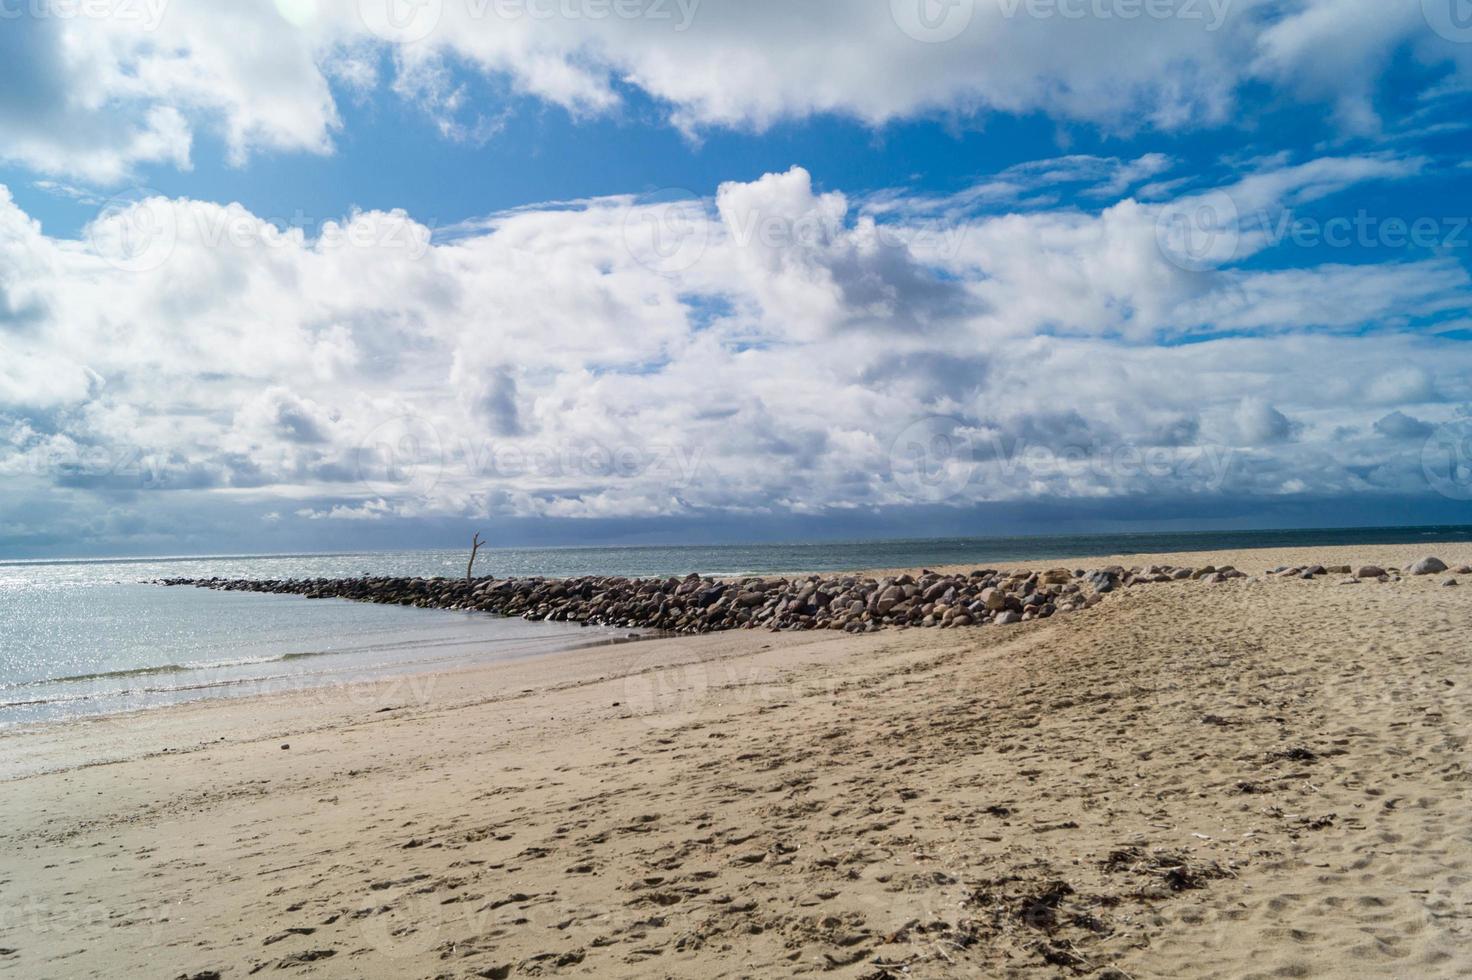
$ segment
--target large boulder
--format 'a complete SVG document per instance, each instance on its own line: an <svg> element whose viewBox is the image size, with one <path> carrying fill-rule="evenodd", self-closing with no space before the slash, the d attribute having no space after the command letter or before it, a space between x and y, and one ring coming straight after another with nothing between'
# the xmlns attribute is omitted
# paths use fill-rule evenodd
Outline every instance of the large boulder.
<svg viewBox="0 0 1472 980"><path fill-rule="evenodd" d="M880 615L888 615L894 607L904 600L905 596L903 588L893 585L880 592L876 592L876 597L873 609Z"/></svg>
<svg viewBox="0 0 1472 980"><path fill-rule="evenodd" d="M1427 557L1417 562L1408 569L1409 574L1418 576L1435 574L1447 571L1448 567L1445 563L1434 557Z"/></svg>

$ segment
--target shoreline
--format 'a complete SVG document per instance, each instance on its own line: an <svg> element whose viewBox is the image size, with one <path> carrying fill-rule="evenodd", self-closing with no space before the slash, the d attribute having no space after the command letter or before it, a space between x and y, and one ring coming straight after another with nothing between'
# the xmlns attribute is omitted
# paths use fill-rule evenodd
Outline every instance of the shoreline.
<svg viewBox="0 0 1472 980"><path fill-rule="evenodd" d="M1454 567L1472 557L1472 544L1438 543L1303 551L1149 556L1162 562L1236 564L1248 579L1122 590L1090 609L999 630L733 631L573 651L325 692L194 703L30 734L0 735L7 785L3 842L12 864L0 877L18 916L0 920L0 964L38 975L248 973L257 967L324 976L734 976L821 972L856 977L1123 971L1127 976L1458 975L1468 967L1457 880L1472 819L1457 800L1467 758L1455 736L1472 678L1472 597L1432 576L1364 586L1262 577L1275 564L1371 562L1401 567L1433 553Z"/></svg>
<svg viewBox="0 0 1472 980"><path fill-rule="evenodd" d="M399 690L419 678L434 677L481 680L495 677L505 668L522 665L582 664L590 651L595 662L598 649L627 645L649 646L696 638L686 634L649 631L637 639L622 637L575 643L563 649L479 663L459 664L442 668L414 669L411 663L391 675L315 684L277 685L278 689L228 697L208 697L119 712L24 723L0 729L0 758L9 740L60 732L71 726L98 724L125 726L130 719L161 720L173 712L203 711L238 704L248 710L253 703L280 703L313 710L318 704L388 703L393 697L380 697L378 692ZM1228 552L1189 552L1047 559L1015 563L1011 571L1043 572L1058 567L1074 568L1091 561L1118 565L1129 559L1153 559L1148 563L1192 567L1220 562L1239 569L1250 578L1258 578L1272 568L1295 560L1352 564L1365 560L1389 567L1404 567L1430 554L1440 555L1453 569L1465 561L1472 564L1472 542L1432 542L1409 545L1338 546L1305 553L1289 548L1251 549ZM877 579L921 571L913 569L867 569L848 573ZM964 576L974 570L971 564L937 566L930 570L941 575ZM701 634L705 638L752 632L759 638L779 635L765 629L755 631L740 629ZM804 577L823 573L789 573L785 578ZM0 767L0 783L8 779L6 767Z"/></svg>

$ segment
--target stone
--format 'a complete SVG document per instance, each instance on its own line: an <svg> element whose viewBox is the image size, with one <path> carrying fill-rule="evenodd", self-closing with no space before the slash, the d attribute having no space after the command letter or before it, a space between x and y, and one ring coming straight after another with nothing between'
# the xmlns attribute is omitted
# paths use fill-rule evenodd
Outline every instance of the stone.
<svg viewBox="0 0 1472 980"><path fill-rule="evenodd" d="M889 614L905 597L903 588L898 586L891 586L878 595L874 605L875 610L880 616Z"/></svg>
<svg viewBox="0 0 1472 980"><path fill-rule="evenodd" d="M1000 626L1011 625L1022 621L1022 616L1015 612L1009 611L1004 611L996 616L995 623Z"/></svg>
<svg viewBox="0 0 1472 980"><path fill-rule="evenodd" d="M926 602L931 602L939 599L945 595L948 589L952 587L948 580L942 580L930 586L922 595L922 600Z"/></svg>
<svg viewBox="0 0 1472 980"><path fill-rule="evenodd" d="M1417 562L1408 569L1409 574L1419 576L1434 574L1447 571L1448 567L1445 563L1434 557L1427 557Z"/></svg>
<svg viewBox="0 0 1472 980"><path fill-rule="evenodd" d="M1363 565L1355 570L1354 574L1357 579L1379 578L1385 576L1385 571L1378 566L1372 565Z"/></svg>
<svg viewBox="0 0 1472 980"><path fill-rule="evenodd" d="M1458 580L1454 579L1447 579L1441 583L1443 587L1458 587Z"/></svg>

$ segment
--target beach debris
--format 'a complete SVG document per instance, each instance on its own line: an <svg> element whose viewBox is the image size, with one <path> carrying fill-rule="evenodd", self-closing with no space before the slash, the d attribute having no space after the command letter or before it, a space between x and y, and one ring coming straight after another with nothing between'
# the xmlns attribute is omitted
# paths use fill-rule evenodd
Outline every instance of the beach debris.
<svg viewBox="0 0 1472 980"><path fill-rule="evenodd" d="M1444 572L1448 570L1448 566L1438 558L1432 557L1426 557L1407 568L1408 575L1421 576Z"/></svg>
<svg viewBox="0 0 1472 980"><path fill-rule="evenodd" d="M468 583L472 582L473 568L479 549L486 543L482 541L478 532L473 535L472 546L467 566L466 581Z"/></svg>
<svg viewBox="0 0 1472 980"><path fill-rule="evenodd" d="M1289 761L1311 763L1318 760L1319 755L1312 750L1301 746L1297 746L1284 750L1268 753L1266 757L1267 762Z"/></svg>
<svg viewBox="0 0 1472 980"><path fill-rule="evenodd" d="M1233 877L1232 871L1222 868L1216 861L1197 861L1187 854L1157 849L1148 850L1139 844L1115 849L1100 865L1108 873L1128 873L1148 876L1156 881L1154 889L1144 889L1137 896L1144 898L1161 897L1161 892L1177 892L1204 888L1209 880Z"/></svg>

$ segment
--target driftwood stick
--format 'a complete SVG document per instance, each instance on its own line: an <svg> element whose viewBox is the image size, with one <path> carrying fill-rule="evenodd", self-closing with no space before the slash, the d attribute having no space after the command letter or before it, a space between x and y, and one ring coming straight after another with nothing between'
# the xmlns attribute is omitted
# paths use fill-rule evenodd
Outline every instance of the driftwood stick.
<svg viewBox="0 0 1472 980"><path fill-rule="evenodd" d="M467 567L466 580L468 584L472 579L472 572L475 559L479 548L483 543L480 538L478 531L473 537L472 548L469 561Z"/></svg>

